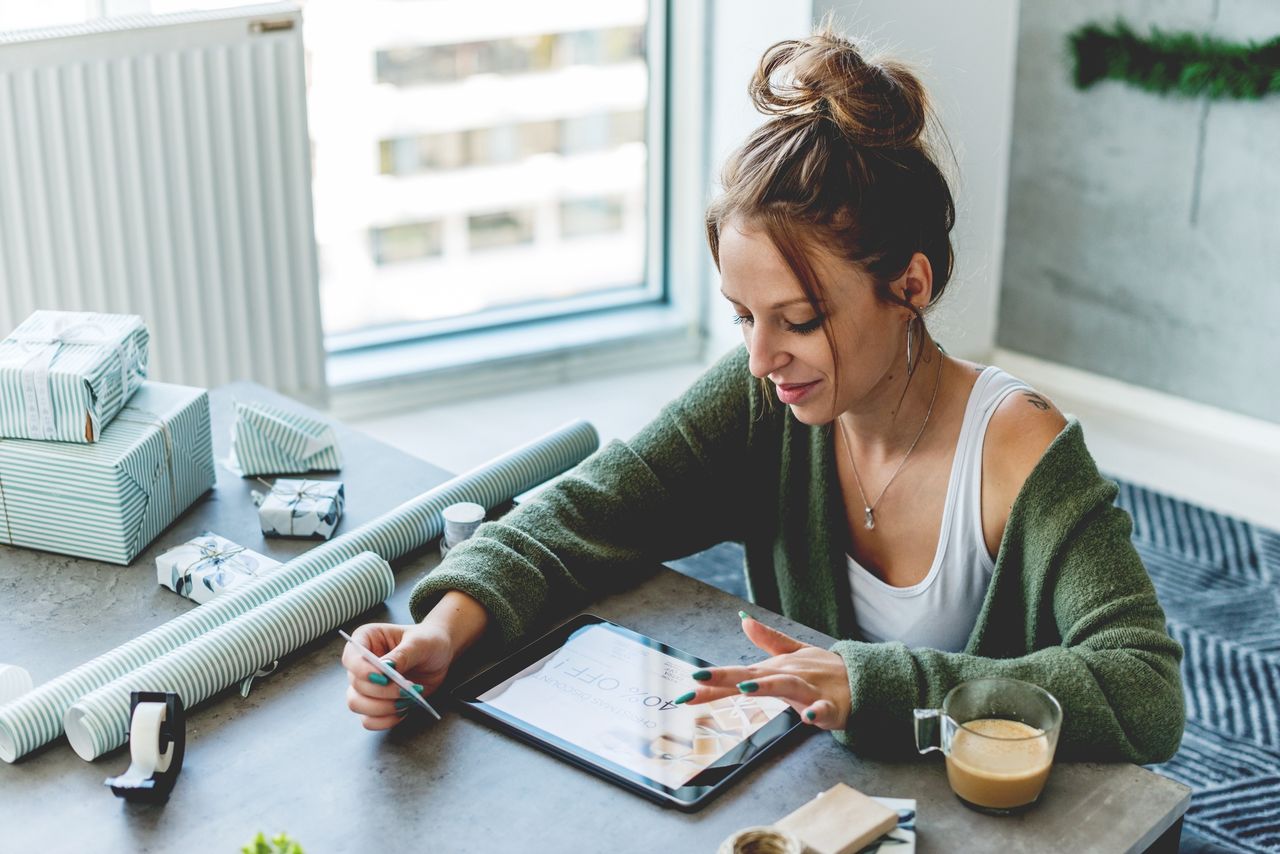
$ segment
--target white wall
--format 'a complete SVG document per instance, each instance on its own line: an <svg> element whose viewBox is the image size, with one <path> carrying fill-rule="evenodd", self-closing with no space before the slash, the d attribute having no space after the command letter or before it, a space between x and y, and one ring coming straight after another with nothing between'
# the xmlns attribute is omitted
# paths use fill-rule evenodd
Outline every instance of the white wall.
<svg viewBox="0 0 1280 854"><path fill-rule="evenodd" d="M763 50L776 41L808 33L815 21L832 11L838 27L851 36L868 39L916 67L930 93L956 155L959 179L952 182L959 214L953 237L957 259L955 276L930 325L949 352L967 358L988 359L994 347L1005 217L1017 31L1017 0L984 0L980 3L958 3L951 0L735 0L717 0L714 5L711 99L711 170L714 179L724 158L762 119L751 107L744 89ZM719 277L712 275L711 300L709 349L718 353L740 340L718 295Z"/></svg>
<svg viewBox="0 0 1280 854"><path fill-rule="evenodd" d="M807 35L812 29L814 3L810 0L712 0L709 28L711 35L711 54L708 109L710 124L709 142L711 194L718 193L720 169L725 159L764 118L752 106L747 94L747 86L764 50L778 41ZM709 308L706 317L708 332L707 355L715 356L742 342L741 331L729 321L733 311L719 293L720 279L708 252L703 252L710 269Z"/></svg>

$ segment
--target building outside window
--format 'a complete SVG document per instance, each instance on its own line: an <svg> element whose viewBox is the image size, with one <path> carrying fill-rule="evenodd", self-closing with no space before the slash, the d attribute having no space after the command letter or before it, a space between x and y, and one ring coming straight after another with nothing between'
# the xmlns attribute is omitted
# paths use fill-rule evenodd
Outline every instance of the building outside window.
<svg viewBox="0 0 1280 854"><path fill-rule="evenodd" d="M664 295L653 268L652 211L652 133L651 62L663 61L650 26L650 0L621 0L604 4L569 0L485 0L378 0L358 4L311 1L304 6L305 37L309 58L309 119L316 146L313 187L317 243L324 261L320 282L324 328L331 352L481 327L499 314L505 323L591 308L657 301Z"/></svg>

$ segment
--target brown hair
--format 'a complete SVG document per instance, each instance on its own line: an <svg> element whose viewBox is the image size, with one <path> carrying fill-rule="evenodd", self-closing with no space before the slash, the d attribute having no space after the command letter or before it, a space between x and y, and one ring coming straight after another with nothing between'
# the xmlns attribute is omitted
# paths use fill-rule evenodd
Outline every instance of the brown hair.
<svg viewBox="0 0 1280 854"><path fill-rule="evenodd" d="M707 240L718 268L720 227L735 216L764 231L794 273L813 309L821 315L821 288L809 256L814 241L865 270L873 280L877 297L887 302L912 307L892 294L889 285L904 273L916 251L924 254L934 270L931 304L941 296L952 273L954 260L949 234L956 216L952 193L925 137L927 128L936 126L925 90L916 76L900 62L866 60L852 42L834 32L829 19L809 38L779 42L766 50L750 83L749 94L756 108L770 117L729 158L720 177L724 193L711 204L706 215ZM834 355L836 347L829 323L823 326ZM922 328L924 317L913 307Z"/></svg>

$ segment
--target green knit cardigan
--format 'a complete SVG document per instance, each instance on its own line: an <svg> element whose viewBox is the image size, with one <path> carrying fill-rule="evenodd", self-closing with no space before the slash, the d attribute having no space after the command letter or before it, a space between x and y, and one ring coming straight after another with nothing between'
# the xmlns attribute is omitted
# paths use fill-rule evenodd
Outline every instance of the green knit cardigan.
<svg viewBox="0 0 1280 854"><path fill-rule="evenodd" d="M605 591L624 587L656 562L675 559L727 540L743 542L752 601L840 639L858 636L846 571L847 528L835 471L831 428L803 425L779 404L770 405L748 370L745 348L737 348L712 368L628 442L614 440L540 495L495 522L486 523L415 586L410 611L419 621L448 589L462 590L484 605L502 642L508 645L582 606ZM835 738L864 755L900 755L912 751L912 708L940 706L946 691L963 681L984 676L1011 677L1038 684L1056 696L1065 710L1058 755L1068 758L1152 763L1170 758L1180 743L1185 718L1179 668L1182 649L1168 634L1154 588L1130 540L1131 517L1113 504L1117 487L1100 476L1076 420L1069 419L1024 484L1011 509L987 594L968 644L961 653L841 639L830 648L846 662L852 704L847 726Z"/></svg>

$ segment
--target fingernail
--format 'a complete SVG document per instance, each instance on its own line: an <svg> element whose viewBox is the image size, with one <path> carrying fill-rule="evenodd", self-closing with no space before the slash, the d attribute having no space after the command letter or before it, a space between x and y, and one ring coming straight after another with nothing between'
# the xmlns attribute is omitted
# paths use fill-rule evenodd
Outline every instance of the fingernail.
<svg viewBox="0 0 1280 854"><path fill-rule="evenodd" d="M805 714L806 718L810 721L816 720L816 712L812 710L808 710Z"/></svg>
<svg viewBox="0 0 1280 854"><path fill-rule="evenodd" d="M674 701L675 704L683 704L691 700L695 697L696 692L690 691L678 697Z"/></svg>
<svg viewBox="0 0 1280 854"><path fill-rule="evenodd" d="M387 686L389 683L389 679L381 673L375 672L371 672L368 676L369 681L381 686Z"/></svg>
<svg viewBox="0 0 1280 854"><path fill-rule="evenodd" d="M743 620L750 619L750 615L749 615L744 611L740 610L738 613L739 617Z"/></svg>
<svg viewBox="0 0 1280 854"><path fill-rule="evenodd" d="M410 701L406 699L399 699L395 701L395 706L398 711L403 711L408 709L411 705Z"/></svg>
<svg viewBox="0 0 1280 854"><path fill-rule="evenodd" d="M758 690L758 684L753 681L745 681L737 684L737 686L741 693L751 693Z"/></svg>
<svg viewBox="0 0 1280 854"><path fill-rule="evenodd" d="M386 666L394 670L398 669L394 661L389 659L384 659L383 662Z"/></svg>
<svg viewBox="0 0 1280 854"><path fill-rule="evenodd" d="M712 674L709 670L704 669L700 669L693 672L691 675L694 680L702 681L706 681L711 678Z"/></svg>
<svg viewBox="0 0 1280 854"><path fill-rule="evenodd" d="M400 705L398 702L396 705L396 712L397 716L402 717L408 714L411 709L410 705Z"/></svg>
<svg viewBox="0 0 1280 854"><path fill-rule="evenodd" d="M414 692L418 694L422 694L424 690L422 686L418 684L414 684L413 687ZM399 691L401 697L407 700L409 696L408 692L403 689Z"/></svg>

